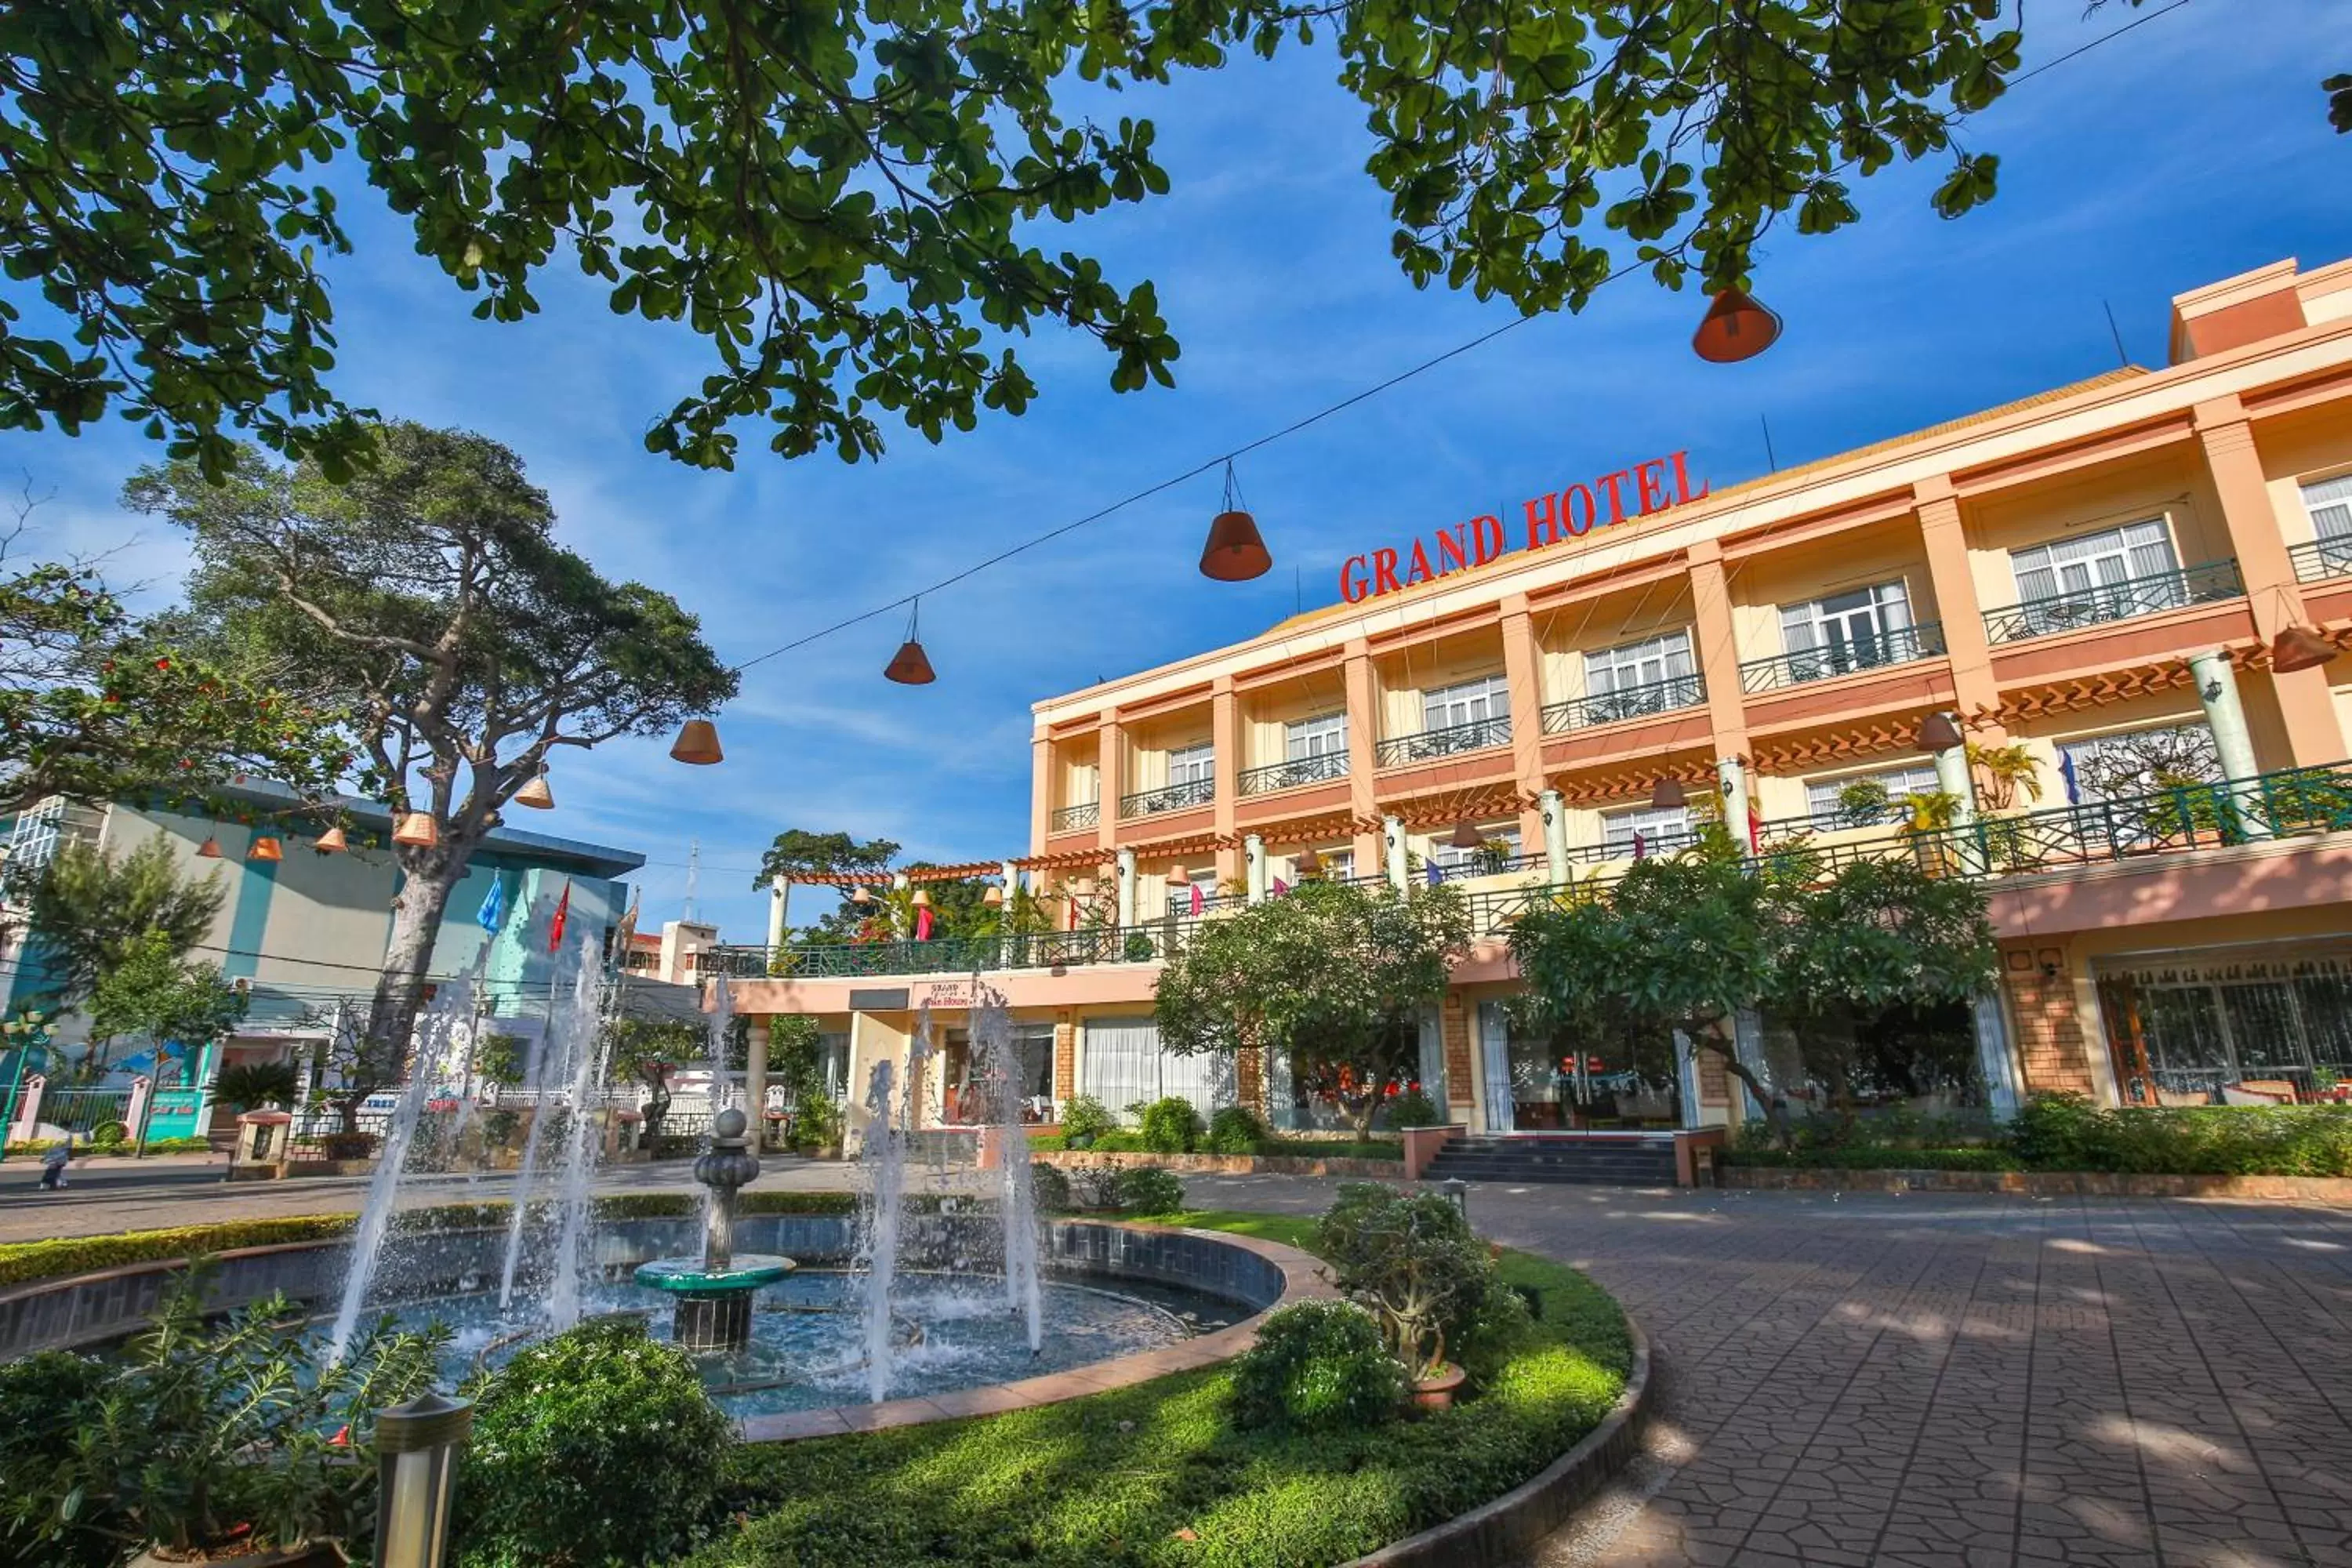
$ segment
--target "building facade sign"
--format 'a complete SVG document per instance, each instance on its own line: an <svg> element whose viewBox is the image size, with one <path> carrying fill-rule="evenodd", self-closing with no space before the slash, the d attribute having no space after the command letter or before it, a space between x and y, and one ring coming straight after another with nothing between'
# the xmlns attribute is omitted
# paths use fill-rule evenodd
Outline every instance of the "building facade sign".
<svg viewBox="0 0 2352 1568"><path fill-rule="evenodd" d="M1583 536L1596 529L1707 498L1712 488L1703 478L1694 491L1687 471L1686 449L1663 456L1525 501L1524 549L1531 551ZM1407 549L1383 548L1347 558L1339 581L1343 600L1351 605L1496 560L1513 547L1504 520L1489 513L1435 531L1426 542L1416 538Z"/></svg>

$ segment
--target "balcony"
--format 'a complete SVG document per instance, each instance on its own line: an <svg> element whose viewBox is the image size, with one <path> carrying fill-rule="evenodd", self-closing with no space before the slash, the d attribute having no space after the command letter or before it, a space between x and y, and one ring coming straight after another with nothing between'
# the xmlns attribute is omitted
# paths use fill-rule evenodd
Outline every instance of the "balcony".
<svg viewBox="0 0 2352 1568"><path fill-rule="evenodd" d="M1213 778L1202 778L1174 784L1157 789L1122 796L1119 805L1119 818L1123 820L1159 815L1211 804L1215 796Z"/></svg>
<svg viewBox="0 0 2352 1568"><path fill-rule="evenodd" d="M1347 776L1349 760L1345 750L1308 756L1244 770L1239 775L1239 794L1244 796L1266 794Z"/></svg>
<svg viewBox="0 0 2352 1568"><path fill-rule="evenodd" d="M1759 693L1944 655L1946 647L1940 622L1927 622L1819 648L1742 662L1739 667L1743 692Z"/></svg>
<svg viewBox="0 0 2352 1568"><path fill-rule="evenodd" d="M2226 559L2145 575L1987 611L1983 616L1989 643L1998 645L2053 635L2087 626L2117 621L2236 596L2243 591L2236 562Z"/></svg>
<svg viewBox="0 0 2352 1568"><path fill-rule="evenodd" d="M2297 581L2313 582L2352 574L2352 536L2315 540L2291 547L2289 552Z"/></svg>
<svg viewBox="0 0 2352 1568"><path fill-rule="evenodd" d="M1067 832L1097 826L1100 817L1099 802L1087 802L1059 808L1052 813L1049 823L1049 831L1053 833Z"/></svg>
<svg viewBox="0 0 2352 1568"><path fill-rule="evenodd" d="M1508 714L1380 741L1377 750L1377 765L1383 769L1494 748L1509 746L1513 736Z"/></svg>
<svg viewBox="0 0 2352 1568"><path fill-rule="evenodd" d="M1547 705L1541 710L1543 733L1554 734L1698 706L1706 700L1703 677L1696 673Z"/></svg>

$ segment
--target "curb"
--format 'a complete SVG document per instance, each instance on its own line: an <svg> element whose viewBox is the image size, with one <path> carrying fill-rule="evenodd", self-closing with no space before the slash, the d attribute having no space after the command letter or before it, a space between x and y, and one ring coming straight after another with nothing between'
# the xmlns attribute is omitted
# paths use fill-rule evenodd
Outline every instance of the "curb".
<svg viewBox="0 0 2352 1568"><path fill-rule="evenodd" d="M1529 1481L1467 1512L1345 1564L1341 1568L1498 1568L1523 1561L1541 1541L1561 1526L1633 1458L1649 1414L1653 1384L1652 1349L1646 1335L1629 1313L1626 1321L1634 1355L1624 1389L1608 1416L1572 1447Z"/></svg>

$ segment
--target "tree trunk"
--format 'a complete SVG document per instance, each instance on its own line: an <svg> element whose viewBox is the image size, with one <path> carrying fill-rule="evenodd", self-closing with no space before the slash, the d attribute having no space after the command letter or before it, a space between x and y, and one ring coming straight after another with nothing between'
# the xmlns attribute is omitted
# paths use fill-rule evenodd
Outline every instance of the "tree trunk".
<svg viewBox="0 0 2352 1568"><path fill-rule="evenodd" d="M392 927L372 1002L368 1026L341 1107L346 1131L355 1131L357 1105L370 1093L399 1082L409 1056L415 1021L437 934L450 897L464 870L462 858L444 852L419 865L402 868L406 874L393 911Z"/></svg>

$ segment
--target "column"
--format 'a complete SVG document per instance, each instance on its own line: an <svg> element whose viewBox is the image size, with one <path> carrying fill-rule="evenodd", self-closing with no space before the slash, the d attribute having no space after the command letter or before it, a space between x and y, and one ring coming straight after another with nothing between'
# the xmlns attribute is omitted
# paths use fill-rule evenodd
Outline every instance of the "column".
<svg viewBox="0 0 2352 1568"><path fill-rule="evenodd" d="M1345 646L1343 665L1350 814L1358 825L1368 822L1379 815L1374 779L1381 723L1376 680L1367 641L1356 637ZM1385 853L1385 842L1360 831L1353 838L1352 852L1357 867L1368 867L1374 853Z"/></svg>
<svg viewBox="0 0 2352 1568"><path fill-rule="evenodd" d="M767 946L772 951L784 947L788 928L788 913L790 880L782 876L772 879L767 931Z"/></svg>
<svg viewBox="0 0 2352 1568"><path fill-rule="evenodd" d="M1121 930L1131 928L1136 922L1137 891L1137 860L1133 848L1121 847L1117 852L1116 869L1117 885L1116 895L1117 921Z"/></svg>
<svg viewBox="0 0 2352 1568"><path fill-rule="evenodd" d="M1118 826L1118 800L1124 790L1124 731L1114 710L1105 715L1097 730L1097 776L1098 780L1097 845L1106 849L1115 847Z"/></svg>
<svg viewBox="0 0 2352 1568"><path fill-rule="evenodd" d="M751 1122L749 1130L756 1149L766 1147L769 1124L766 1115L767 1068L771 1037L771 1019L763 1015L748 1020L745 1032L747 1047L744 1091L744 1110Z"/></svg>
<svg viewBox="0 0 2352 1568"><path fill-rule="evenodd" d="M1541 752L1543 692L1539 652L1526 595L1513 593L1503 599L1500 626L1507 684L1511 706L1511 737L1516 787L1522 799L1531 799L1546 787ZM1530 805L1521 811L1520 841L1523 847L1538 839L1544 829L1538 809Z"/></svg>
<svg viewBox="0 0 2352 1568"><path fill-rule="evenodd" d="M1055 762L1054 743L1048 736L1041 735L1033 738L1033 766L1029 853L1043 854L1050 827L1054 801Z"/></svg>
<svg viewBox="0 0 2352 1568"><path fill-rule="evenodd" d="M2286 625L2311 625L2273 507L2251 426L2235 395L2196 405L2194 422L2210 480L2220 505L2259 637L2266 646ZM2346 757L2346 742L2329 688L2327 666L2269 675L2285 729L2292 763L2302 768L2334 763Z"/></svg>
<svg viewBox="0 0 2352 1568"><path fill-rule="evenodd" d="M1267 863L1264 838L1254 832L1244 837L1244 873L1247 901L1252 904L1263 902L1267 891Z"/></svg>
<svg viewBox="0 0 2352 1568"><path fill-rule="evenodd" d="M1220 675L1213 680L1212 700L1212 739L1214 787L1213 812L1214 830L1221 838L1234 833L1240 790L1238 781L1243 761L1236 695L1231 675Z"/></svg>
<svg viewBox="0 0 2352 1568"><path fill-rule="evenodd" d="M1970 829L1977 820L1975 783L1964 742L1932 752L1939 792L1953 800L1951 825L1957 830ZM1959 836L1958 855L1963 870L1980 876L1988 869L1984 845L1979 836L1963 831Z"/></svg>
<svg viewBox="0 0 2352 1568"><path fill-rule="evenodd" d="M1559 791L1548 788L1538 793L1538 808L1541 820L1543 850L1546 858L1547 883L1558 887L1570 879L1564 800Z"/></svg>
<svg viewBox="0 0 2352 1568"><path fill-rule="evenodd" d="M1404 827L1401 818L1393 815L1383 815L1381 842L1384 872L1391 886L1401 891L1406 889L1409 880L1409 867Z"/></svg>
<svg viewBox="0 0 2352 1568"><path fill-rule="evenodd" d="M1990 653L1956 492L1948 476L1937 476L1914 486L1914 500L1932 590L1956 690L1957 706L1961 715L1998 707L1998 685L1990 668Z"/></svg>
<svg viewBox="0 0 2352 1568"><path fill-rule="evenodd" d="M2208 725L2213 736L2224 776L2232 781L2252 780L2260 774L2231 663L2225 650L2210 650L2191 656L2188 661ZM2232 792L2241 802L2235 827L2249 838L2269 838L2273 834L2261 814L2259 785ZM2181 825L2185 830L2194 825L2185 820Z"/></svg>
<svg viewBox="0 0 2352 1568"><path fill-rule="evenodd" d="M1715 540L1695 541L1687 552L1699 666L1704 675L1713 749L1717 758L1745 756L1748 747L1738 642L1719 545Z"/></svg>
<svg viewBox="0 0 2352 1568"><path fill-rule="evenodd" d="M1752 853L1757 847L1750 837L1750 799L1741 760L1738 754L1718 754L1716 763L1718 798L1721 805L1723 825L1736 843L1747 846Z"/></svg>

